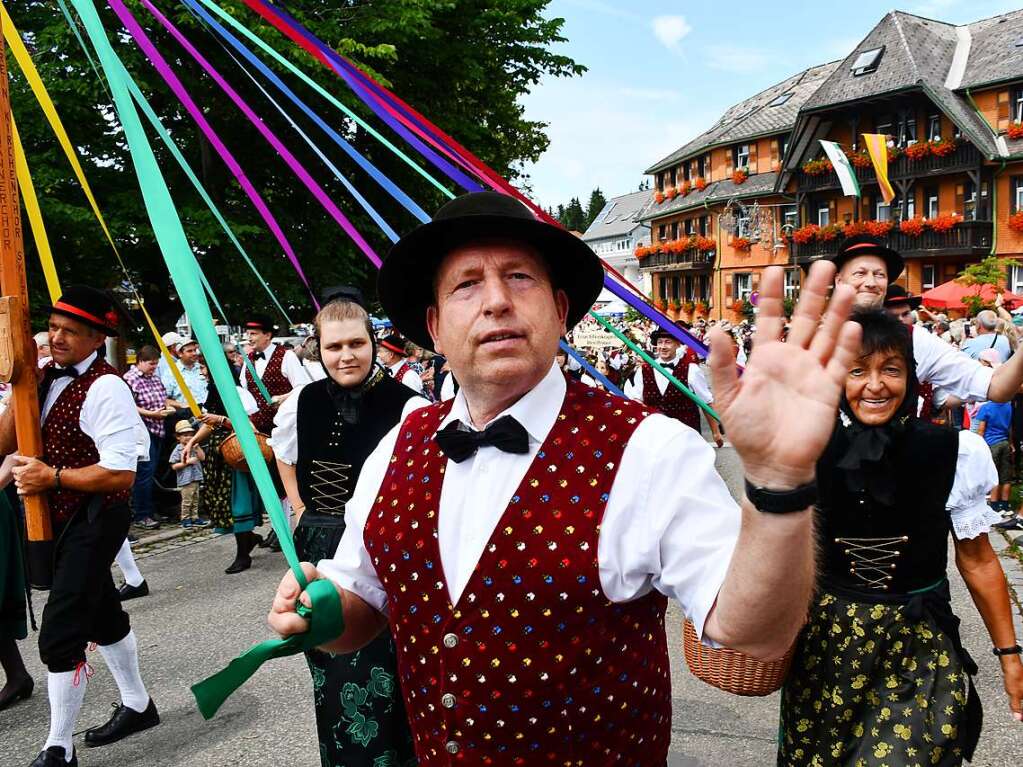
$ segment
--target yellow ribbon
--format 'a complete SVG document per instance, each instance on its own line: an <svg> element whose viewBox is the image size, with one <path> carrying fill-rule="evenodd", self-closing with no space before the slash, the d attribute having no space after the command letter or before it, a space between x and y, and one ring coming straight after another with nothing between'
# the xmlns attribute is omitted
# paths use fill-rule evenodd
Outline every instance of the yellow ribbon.
<svg viewBox="0 0 1023 767"><path fill-rule="evenodd" d="M146 308L143 299L131 281L127 267L115 243L86 178L76 151L58 115L55 107L5 6L0 1L0 22L2 22L4 38L35 96L63 150L88 200L93 213L100 225L130 285L151 332L193 415L198 418L201 414L199 406L187 385L173 357L163 342L155 323Z"/></svg>
<svg viewBox="0 0 1023 767"><path fill-rule="evenodd" d="M33 236L39 255L51 302L58 301L62 292L41 212L22 143L12 114L11 119L12 140L14 148L17 179Z"/></svg>

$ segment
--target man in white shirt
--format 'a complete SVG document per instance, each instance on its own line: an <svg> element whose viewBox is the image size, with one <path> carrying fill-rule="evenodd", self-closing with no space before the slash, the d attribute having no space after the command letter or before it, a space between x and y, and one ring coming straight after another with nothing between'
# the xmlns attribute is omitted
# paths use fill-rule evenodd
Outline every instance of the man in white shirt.
<svg viewBox="0 0 1023 767"><path fill-rule="evenodd" d="M301 361L294 352L272 342L275 326L269 316L262 314L253 314L245 324L247 338L250 348L249 359L262 382L271 396L271 401L267 402L256 382L249 377L248 365L242 367L239 384L250 392L258 403L259 412L251 419L257 430L266 435L271 433L276 409L291 393L294 389L308 383L311 379Z"/></svg>
<svg viewBox="0 0 1023 767"><path fill-rule="evenodd" d="M190 338L181 338L178 347L178 357L176 364L186 385L198 404L203 405L208 397L208 382L202 373L199 361L199 347L197 342ZM170 375L170 386L165 386L169 405L179 409L188 407L185 395L175 377Z"/></svg>
<svg viewBox="0 0 1023 767"><path fill-rule="evenodd" d="M107 336L118 336L119 315L110 295L86 286L70 286L50 309L49 338L53 361L44 368L41 392L43 455L39 458L15 456L14 478L20 495L46 494L54 529L55 546L52 585L43 615L39 641L41 659L48 668L48 694L51 708L50 735L32 767L51 767L77 763L72 742L74 726L87 686L85 651L89 641L97 644L121 692L121 703L106 724L86 731L85 742L93 747L107 744L159 723L159 716L139 674L136 639L112 581L110 566L130 527L129 497L139 458L149 454L148 436L128 386L100 355ZM12 408L0 420L0 448L7 455L17 448Z"/></svg>
<svg viewBox="0 0 1023 767"><path fill-rule="evenodd" d="M712 359L719 410L744 467L752 501L737 508L714 468L714 451L691 430L642 406L566 379L552 365L559 338L585 315L602 288L602 263L584 242L554 226L537 221L525 206L508 196L483 191L458 198L392 248L380 274L377 290L387 315L412 341L446 356L462 387L453 401L420 409L386 437L369 458L346 510L347 527L335 558L303 568L309 580L328 577L340 592L346 631L326 649L350 653L370 641L389 620L398 650L399 670L420 762L457 757L467 764L552 762L665 764L670 732L670 678L663 618L667 597L678 599L701 637L762 658L778 658L790 647L801 625L814 583L813 505L815 462L830 437L844 376L857 347L857 329L845 323L852 292L840 287L821 322L831 266L813 266L787 343L782 344L782 270L773 267L763 278L758 347L740 382L727 343L715 344ZM308 629L295 604L309 601L289 574L278 589L268 621L284 637Z"/></svg>
<svg viewBox="0 0 1023 767"><path fill-rule="evenodd" d="M172 359L177 361L178 355L178 346L182 339L181 335L174 331L170 331L162 335L161 339L168 350ZM162 355L157 367L156 374L160 379L166 390L170 389L171 383L175 381L167 359Z"/></svg>
<svg viewBox="0 0 1023 767"><path fill-rule="evenodd" d="M422 394L424 390L423 382L408 358L406 352L406 342L399 335L391 333L377 340L377 359L387 371L389 375L418 393Z"/></svg>
<svg viewBox="0 0 1023 767"><path fill-rule="evenodd" d="M982 401L1009 402L1023 383L1023 355L1013 355L1006 363L996 370L983 366L920 326L914 326L911 332L917 379L923 384L928 383L947 392L962 401ZM888 247L884 241L868 235L858 235L846 239L836 255L830 259L836 266L835 285L846 285L854 289L856 305L868 308L879 308L883 306L888 284L895 281L904 270L904 262L900 254Z"/></svg>

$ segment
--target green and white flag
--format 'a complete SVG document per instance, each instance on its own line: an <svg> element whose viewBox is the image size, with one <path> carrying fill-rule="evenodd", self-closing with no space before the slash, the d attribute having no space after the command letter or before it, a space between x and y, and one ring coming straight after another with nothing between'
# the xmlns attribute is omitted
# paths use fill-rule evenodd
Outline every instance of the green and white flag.
<svg viewBox="0 0 1023 767"><path fill-rule="evenodd" d="M832 164L841 184L845 196L851 196L860 197L861 193L859 184L856 178L855 172L848 158L838 143L820 140L821 145Z"/></svg>

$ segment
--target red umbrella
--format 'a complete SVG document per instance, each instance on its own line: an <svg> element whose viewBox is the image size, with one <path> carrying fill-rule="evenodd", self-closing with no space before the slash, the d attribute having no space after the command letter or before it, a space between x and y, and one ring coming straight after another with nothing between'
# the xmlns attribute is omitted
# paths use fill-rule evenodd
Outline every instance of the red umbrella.
<svg viewBox="0 0 1023 767"><path fill-rule="evenodd" d="M991 284L977 285L963 285L955 280L951 280L922 294L923 304L929 308L966 309L962 299L966 296L980 296L985 302L994 303L996 296L996 289ZM1023 297L1008 291L1002 291L1004 305L1008 307L1023 303Z"/></svg>

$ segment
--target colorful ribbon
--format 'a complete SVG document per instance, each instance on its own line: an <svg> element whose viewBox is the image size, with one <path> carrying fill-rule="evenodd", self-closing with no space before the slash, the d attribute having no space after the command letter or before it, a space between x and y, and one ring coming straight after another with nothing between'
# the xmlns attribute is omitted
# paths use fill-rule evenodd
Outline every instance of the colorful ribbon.
<svg viewBox="0 0 1023 767"><path fill-rule="evenodd" d="M97 220L133 292L152 335L171 371L193 415L197 417L201 414L199 407L161 336L140 295L131 281L128 269L115 243L82 168L80 161L53 103L25 46L18 31L4 5L0 1L0 20L5 40L45 115L86 196L94 216Z"/></svg>
<svg viewBox="0 0 1023 767"><path fill-rule="evenodd" d="M324 132L337 145L408 211L423 223L429 220L429 215L403 191L369 161L358 152L290 89L276 74L265 65L242 43L193 0L181 0L190 10L198 16L239 54L254 67ZM335 175L340 179L381 228L389 229L376 212L335 168L330 166ZM283 109L267 94L267 97L296 129L300 130ZM254 77L239 64L249 77L255 81ZM319 150L314 150L328 163Z"/></svg>
<svg viewBox="0 0 1023 767"><path fill-rule="evenodd" d="M11 132L15 158L16 173L21 194L40 260L52 304L58 301L62 293L48 238L24 150L13 115L11 115Z"/></svg>
<svg viewBox="0 0 1023 767"><path fill-rule="evenodd" d="M337 635L343 627L339 595L331 583L321 580L319 586L307 582L300 567L288 525L252 428L238 395L234 379L213 326L213 320L200 283L198 263L192 253L179 217L126 83L124 73L108 41L93 0L71 0L79 14L104 70L132 158L149 218L173 281L189 316L195 318L196 335L207 359L208 366L232 423L262 499L280 539L282 551L302 589L306 590L313 605L312 611L305 611L315 632L287 640L273 640L259 645L219 674L199 685L197 695L204 716L212 716L220 701L247 678L267 658L298 653L310 642L322 643Z"/></svg>
<svg viewBox="0 0 1023 767"><path fill-rule="evenodd" d="M314 197L348 235L360 250L378 267L381 263L380 258L344 214L316 182L304 167L249 106L246 102L180 31L177 27L147 0L141 0L142 4L214 81L272 146ZM136 41L144 51L165 80L169 77L176 78L165 60L155 47L139 23L121 0L106 0ZM313 295L314 303L319 310L319 303Z"/></svg>
<svg viewBox="0 0 1023 767"><path fill-rule="evenodd" d="M598 371L589 362L585 357L569 345L564 341L559 341L559 347L580 364L585 371L598 381L610 392L618 396L625 397L623 391L616 386L605 376Z"/></svg>

